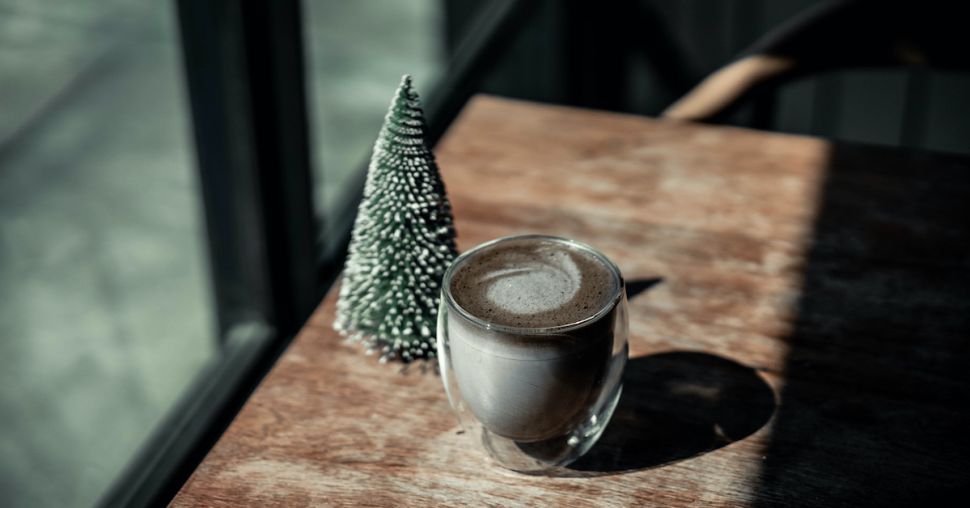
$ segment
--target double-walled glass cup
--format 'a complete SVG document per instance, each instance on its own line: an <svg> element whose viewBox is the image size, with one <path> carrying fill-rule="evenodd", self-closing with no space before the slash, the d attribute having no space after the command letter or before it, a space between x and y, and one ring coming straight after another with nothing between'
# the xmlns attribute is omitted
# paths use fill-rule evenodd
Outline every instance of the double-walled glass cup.
<svg viewBox="0 0 970 508"><path fill-rule="evenodd" d="M539 473L569 464L587 452L600 436L615 409L622 390L621 376L627 360L628 320L624 284L619 269L605 256L589 246L568 239L537 235L501 238L482 244L458 257L444 275L437 330L437 346L441 375L450 403L467 434L479 441L490 456L507 469L528 473ZM472 314L457 303L452 286L452 279L457 271L506 242L540 242L587 255L603 266L612 278L613 294L606 295L603 306L584 319L540 328L506 326Z"/></svg>

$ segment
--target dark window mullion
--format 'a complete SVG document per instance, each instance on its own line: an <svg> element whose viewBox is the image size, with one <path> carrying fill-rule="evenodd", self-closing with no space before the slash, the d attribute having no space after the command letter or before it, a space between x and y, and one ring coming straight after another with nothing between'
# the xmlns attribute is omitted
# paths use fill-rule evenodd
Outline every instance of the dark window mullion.
<svg viewBox="0 0 970 508"><path fill-rule="evenodd" d="M311 312L319 296L316 273L315 222L312 201L300 26L298 1L246 2L226 0L211 2L179 1L189 95L191 99L199 169L209 234L214 289L223 334L239 323L263 318L285 335L294 333Z"/></svg>
<svg viewBox="0 0 970 508"><path fill-rule="evenodd" d="M205 369L101 499L100 506L150 506L166 504L219 437L292 336L309 316L323 291L317 274L316 233L312 202L303 71L299 0L260 2L178 0L177 4L187 86L191 105L199 178L209 241L210 267L221 345L216 361Z"/></svg>

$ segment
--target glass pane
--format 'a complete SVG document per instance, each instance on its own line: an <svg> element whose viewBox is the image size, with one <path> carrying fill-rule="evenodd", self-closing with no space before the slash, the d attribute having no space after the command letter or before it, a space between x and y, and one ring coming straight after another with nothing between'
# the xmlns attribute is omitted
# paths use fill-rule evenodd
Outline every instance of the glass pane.
<svg viewBox="0 0 970 508"><path fill-rule="evenodd" d="M200 369L216 352L214 319L209 293L204 234L173 5L169 2L118 0L104 2L56 0L31 1L0 0L0 351L0 504L7 506L84 506L93 504L132 457Z"/></svg>
<svg viewBox="0 0 970 508"><path fill-rule="evenodd" d="M307 62L307 79L316 186L315 199L318 210L323 213L328 225L339 223L343 215L357 203L350 202L351 191L368 159L392 96L403 74L412 74L419 92L425 99L432 89L446 62L442 0L374 0L363 2L349 2L341 0L305 0L303 4Z"/></svg>

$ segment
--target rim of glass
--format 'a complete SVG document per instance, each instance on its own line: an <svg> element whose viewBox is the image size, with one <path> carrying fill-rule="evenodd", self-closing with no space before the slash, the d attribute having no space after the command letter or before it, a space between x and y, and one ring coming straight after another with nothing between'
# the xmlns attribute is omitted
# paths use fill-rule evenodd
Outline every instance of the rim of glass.
<svg viewBox="0 0 970 508"><path fill-rule="evenodd" d="M625 285L619 268L606 256L594 248L582 242L562 237L538 234L526 234L501 237L482 243L459 255L451 264L446 271L442 279L442 292L449 308L455 310L466 319L488 330L525 335L541 335L568 331L597 320L607 313L611 311L623 294ZM591 315L575 322L547 327L522 327L493 323L474 315L459 305L452 295L450 281L456 269L470 257L481 251L501 243L523 240L544 240L564 244L584 251L592 255L606 266L614 276L617 283L615 293L607 301L604 306Z"/></svg>

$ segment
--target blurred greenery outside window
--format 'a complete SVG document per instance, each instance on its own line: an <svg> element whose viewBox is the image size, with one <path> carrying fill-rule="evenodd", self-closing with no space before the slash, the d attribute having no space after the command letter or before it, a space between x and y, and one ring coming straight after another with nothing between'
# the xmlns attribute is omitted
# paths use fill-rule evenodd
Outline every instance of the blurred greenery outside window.
<svg viewBox="0 0 970 508"><path fill-rule="evenodd" d="M0 504L7 506L83 506L92 505L118 475L217 350L206 251L174 7L169 2L132 1L82 2L1 0L0 5L0 416Z"/></svg>

